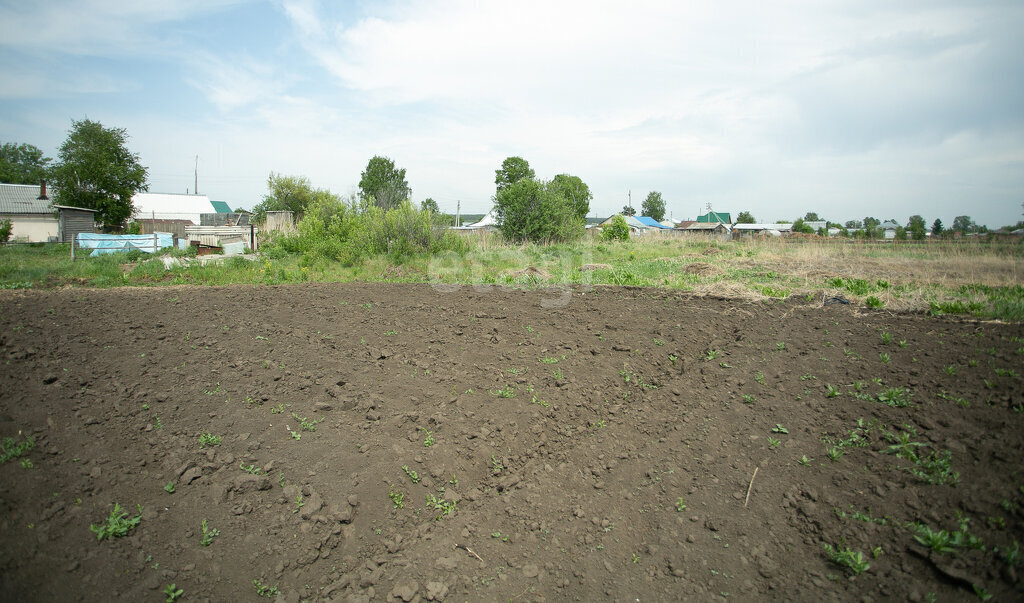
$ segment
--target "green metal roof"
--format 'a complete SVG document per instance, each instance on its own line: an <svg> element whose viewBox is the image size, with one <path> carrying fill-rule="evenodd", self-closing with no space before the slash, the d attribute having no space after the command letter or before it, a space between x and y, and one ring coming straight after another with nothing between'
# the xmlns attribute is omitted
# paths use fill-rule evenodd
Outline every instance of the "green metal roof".
<svg viewBox="0 0 1024 603"><path fill-rule="evenodd" d="M697 222L702 223L713 223L717 222L729 224L732 223L730 214L726 212L719 212L709 211L709 213L697 217Z"/></svg>
<svg viewBox="0 0 1024 603"><path fill-rule="evenodd" d="M216 213L233 213L233 212L229 205L225 202L221 201L217 201L211 200L210 203L213 207Z"/></svg>

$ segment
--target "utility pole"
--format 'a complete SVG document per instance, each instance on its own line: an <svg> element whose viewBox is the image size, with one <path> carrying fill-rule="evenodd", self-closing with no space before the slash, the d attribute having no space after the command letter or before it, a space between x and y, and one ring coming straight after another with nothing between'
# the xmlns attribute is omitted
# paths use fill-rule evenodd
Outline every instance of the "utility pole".
<svg viewBox="0 0 1024 603"><path fill-rule="evenodd" d="M461 226L460 219L461 201L457 199L457 211L456 215L455 226L457 227Z"/></svg>
<svg viewBox="0 0 1024 603"><path fill-rule="evenodd" d="M198 194L198 155L196 155L195 160L195 173L194 171L195 179L194 186L195 194Z"/></svg>

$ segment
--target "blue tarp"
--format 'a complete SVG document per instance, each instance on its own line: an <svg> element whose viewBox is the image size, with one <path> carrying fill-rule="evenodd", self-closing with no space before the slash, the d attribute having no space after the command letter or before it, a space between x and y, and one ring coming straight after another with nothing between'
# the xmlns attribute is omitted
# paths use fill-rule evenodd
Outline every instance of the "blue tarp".
<svg viewBox="0 0 1024 603"><path fill-rule="evenodd" d="M149 253L155 253L153 243L155 235L118 235L87 233L77 233L77 243L79 248L95 250L89 255L93 256L137 249ZM173 233L161 233L156 234L158 248L170 247L173 245Z"/></svg>

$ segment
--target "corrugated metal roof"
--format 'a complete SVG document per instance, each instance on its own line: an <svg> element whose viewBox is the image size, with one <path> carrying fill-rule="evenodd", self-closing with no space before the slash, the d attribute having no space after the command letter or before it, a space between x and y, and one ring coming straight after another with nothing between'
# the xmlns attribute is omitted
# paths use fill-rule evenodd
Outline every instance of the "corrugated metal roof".
<svg viewBox="0 0 1024 603"><path fill-rule="evenodd" d="M731 223L731 215L727 212L721 212L709 211L709 213L698 216L697 222L706 223L714 223L719 222L728 224Z"/></svg>
<svg viewBox="0 0 1024 603"><path fill-rule="evenodd" d="M229 205L225 202L221 201L217 201L211 200L210 202L214 209L216 213L233 213Z"/></svg>
<svg viewBox="0 0 1024 603"><path fill-rule="evenodd" d="M0 184L0 214L48 214L54 211L50 206L50 200L42 200L38 199L40 192L40 185Z"/></svg>
<svg viewBox="0 0 1024 603"><path fill-rule="evenodd" d="M650 227L655 228L671 228L662 224L655 220L651 217L645 216L637 216L636 219L640 222Z"/></svg>
<svg viewBox="0 0 1024 603"><path fill-rule="evenodd" d="M163 193L137 193L133 198L133 202L136 219L187 219L198 225L201 221L200 214L207 213L217 213L207 195Z"/></svg>

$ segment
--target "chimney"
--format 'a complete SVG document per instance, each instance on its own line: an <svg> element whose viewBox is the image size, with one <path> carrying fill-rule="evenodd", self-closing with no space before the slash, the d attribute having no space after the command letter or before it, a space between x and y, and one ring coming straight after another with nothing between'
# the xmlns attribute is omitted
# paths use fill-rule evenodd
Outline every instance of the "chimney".
<svg viewBox="0 0 1024 603"><path fill-rule="evenodd" d="M49 197L47 195L46 180L42 178L40 188L40 194L38 198L40 200L49 200Z"/></svg>

